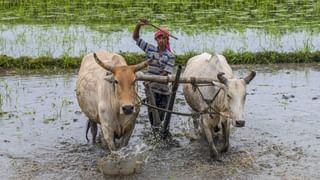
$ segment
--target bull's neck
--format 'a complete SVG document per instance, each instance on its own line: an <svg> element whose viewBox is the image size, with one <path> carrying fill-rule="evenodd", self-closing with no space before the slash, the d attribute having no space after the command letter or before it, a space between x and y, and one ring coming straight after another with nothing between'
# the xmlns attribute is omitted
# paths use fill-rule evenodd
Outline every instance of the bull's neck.
<svg viewBox="0 0 320 180"><path fill-rule="evenodd" d="M223 90L220 90L217 96L215 101L214 102L214 109L220 112L225 112L229 110L228 101L226 94L227 93Z"/></svg>

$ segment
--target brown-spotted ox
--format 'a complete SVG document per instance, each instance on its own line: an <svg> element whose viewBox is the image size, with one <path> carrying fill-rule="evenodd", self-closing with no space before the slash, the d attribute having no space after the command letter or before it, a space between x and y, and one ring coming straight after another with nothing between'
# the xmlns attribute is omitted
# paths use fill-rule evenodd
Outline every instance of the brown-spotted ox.
<svg viewBox="0 0 320 180"><path fill-rule="evenodd" d="M210 147L211 156L215 159L219 159L219 153L213 141L213 138L215 134L214 129L217 129L219 123L221 123L224 143L221 149L218 150L221 152L226 152L229 147L229 136L231 123L237 127L241 127L245 125L244 112L244 106L246 98L246 87L255 76L256 72L251 72L248 76L242 79L235 78L231 68L228 64L225 57L221 55L212 55L204 52L203 54L195 56L189 59L186 66L183 76L188 77L210 77L221 83L220 86L199 86L199 89L193 88L191 84L183 84L183 92L187 102L194 111L201 112L205 110L210 110L218 113L216 114L205 114L203 115L195 121L199 126L200 130L206 138Z"/></svg>
<svg viewBox="0 0 320 180"><path fill-rule="evenodd" d="M89 54L84 57L81 64L76 85L76 91L77 99L81 109L88 118L94 144L97 133L97 123L101 125L103 137L110 150L115 150L120 147L126 146L133 131L140 106L138 105L135 81L136 76L135 73L148 65L146 61L136 65L132 65L128 66L124 58L117 54L105 51L101 51ZM115 139L119 139L116 142Z"/></svg>

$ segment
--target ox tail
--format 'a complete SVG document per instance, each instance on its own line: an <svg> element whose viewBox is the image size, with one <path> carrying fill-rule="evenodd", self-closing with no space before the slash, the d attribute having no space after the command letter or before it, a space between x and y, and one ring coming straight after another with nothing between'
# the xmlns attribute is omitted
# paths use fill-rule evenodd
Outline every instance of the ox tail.
<svg viewBox="0 0 320 180"><path fill-rule="evenodd" d="M86 140L89 142L88 136L88 132L91 126L90 120L88 120L86 130Z"/></svg>

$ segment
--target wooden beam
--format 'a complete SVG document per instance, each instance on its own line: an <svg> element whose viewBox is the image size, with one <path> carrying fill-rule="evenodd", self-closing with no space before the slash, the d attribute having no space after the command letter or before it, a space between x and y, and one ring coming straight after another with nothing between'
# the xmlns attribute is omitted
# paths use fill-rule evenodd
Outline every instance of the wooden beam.
<svg viewBox="0 0 320 180"><path fill-rule="evenodd" d="M147 81L164 83L173 82L175 81L175 75L162 76L156 75L148 75L140 73L137 73L136 80L141 81ZM179 80L179 83L186 83L205 84L212 84L220 86L223 86L223 84L217 80L213 78L205 77L185 77L181 76Z"/></svg>

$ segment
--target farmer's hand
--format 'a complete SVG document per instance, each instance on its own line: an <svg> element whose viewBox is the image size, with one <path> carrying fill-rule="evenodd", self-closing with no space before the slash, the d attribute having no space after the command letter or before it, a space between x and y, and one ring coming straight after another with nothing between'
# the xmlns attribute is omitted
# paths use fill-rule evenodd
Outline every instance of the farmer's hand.
<svg viewBox="0 0 320 180"><path fill-rule="evenodd" d="M148 25L149 23L150 22L146 19L139 19L138 24L142 26L144 25Z"/></svg>

